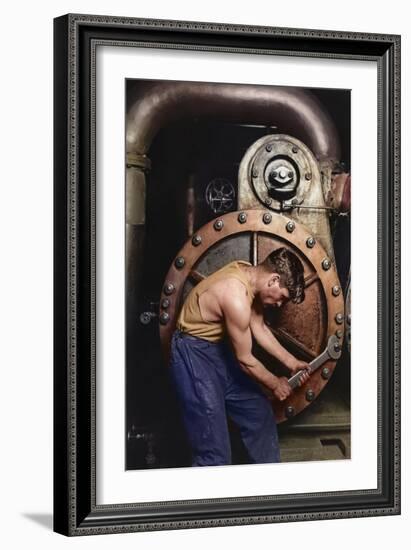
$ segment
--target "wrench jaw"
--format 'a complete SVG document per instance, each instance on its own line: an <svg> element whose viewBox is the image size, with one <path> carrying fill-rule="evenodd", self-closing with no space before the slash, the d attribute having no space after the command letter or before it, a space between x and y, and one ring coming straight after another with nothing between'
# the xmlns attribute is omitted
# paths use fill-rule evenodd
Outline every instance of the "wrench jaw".
<svg viewBox="0 0 411 550"><path fill-rule="evenodd" d="M337 336L333 335L331 335L328 340L327 347L327 352L329 356L332 360L336 360L340 358L341 357L342 349L341 345Z"/></svg>
<svg viewBox="0 0 411 550"><path fill-rule="evenodd" d="M339 340L336 335L331 335L328 340L327 346L323 352L315 359L310 363L311 369L311 375L321 366L328 360L337 360L340 358L342 351L341 346ZM287 380L292 389L299 387L299 382L302 375L304 371L300 371Z"/></svg>

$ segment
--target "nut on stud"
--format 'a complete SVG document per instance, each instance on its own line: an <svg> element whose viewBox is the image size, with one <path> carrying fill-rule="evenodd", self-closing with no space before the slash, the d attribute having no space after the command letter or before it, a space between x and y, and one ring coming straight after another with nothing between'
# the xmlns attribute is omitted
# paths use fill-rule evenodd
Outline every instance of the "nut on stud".
<svg viewBox="0 0 411 550"><path fill-rule="evenodd" d="M216 231L220 231L223 228L224 224L223 220L219 219L215 221L213 226Z"/></svg>
<svg viewBox="0 0 411 550"><path fill-rule="evenodd" d="M238 216L238 219L239 223L243 224L244 223L247 221L247 214L244 212L240 212Z"/></svg>
<svg viewBox="0 0 411 550"><path fill-rule="evenodd" d="M197 246L201 244L202 240L201 236L197 234L195 234L192 238L192 244L195 246Z"/></svg>
<svg viewBox="0 0 411 550"><path fill-rule="evenodd" d="M309 248L313 248L316 243L316 241L314 237L311 236L307 238L306 242L306 246Z"/></svg>
<svg viewBox="0 0 411 550"><path fill-rule="evenodd" d="M266 212L263 216L263 220L264 224L268 224L271 223L272 219L272 215L270 213Z"/></svg>
<svg viewBox="0 0 411 550"><path fill-rule="evenodd" d="M339 285L335 285L334 287L333 285L332 292L333 296L337 296L339 295L341 291L341 287Z"/></svg>
<svg viewBox="0 0 411 550"><path fill-rule="evenodd" d="M293 221L289 221L288 223L287 221L286 228L287 232L291 233L292 232L294 231L295 227L295 223Z"/></svg>
<svg viewBox="0 0 411 550"><path fill-rule="evenodd" d="M184 267L185 263L185 259L181 256L180 256L178 257L177 257L174 263L176 268L181 269Z"/></svg>
<svg viewBox="0 0 411 550"><path fill-rule="evenodd" d="M170 319L170 315L166 312L162 312L159 317L160 324L165 325L169 322Z"/></svg>
<svg viewBox="0 0 411 550"><path fill-rule="evenodd" d="M167 295L171 295L175 290L175 286L172 284L174 283L166 283L163 288L164 292Z"/></svg>
<svg viewBox="0 0 411 550"><path fill-rule="evenodd" d="M322 262L322 268L326 271L330 269L331 265L331 261L327 258L325 258Z"/></svg>
<svg viewBox="0 0 411 550"><path fill-rule="evenodd" d="M344 315L341 313L337 313L335 317L335 320L337 324L342 324L344 320Z"/></svg>
<svg viewBox="0 0 411 550"><path fill-rule="evenodd" d="M326 380L330 378L331 374L331 372L329 368L328 367L324 367L321 372L321 374L322 378Z"/></svg>
<svg viewBox="0 0 411 550"><path fill-rule="evenodd" d="M295 411L294 407L290 406L287 406L285 410L285 414L287 418L290 418L294 416L295 415Z"/></svg>
<svg viewBox="0 0 411 550"><path fill-rule="evenodd" d="M306 400L310 402L314 400L315 396L315 394L313 390L312 389L308 389L305 394Z"/></svg>

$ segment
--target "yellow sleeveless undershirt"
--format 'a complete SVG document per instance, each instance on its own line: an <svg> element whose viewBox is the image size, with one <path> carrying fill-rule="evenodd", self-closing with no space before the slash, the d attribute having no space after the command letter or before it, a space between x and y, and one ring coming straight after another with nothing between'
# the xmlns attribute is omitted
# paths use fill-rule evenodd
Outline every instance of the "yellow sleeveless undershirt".
<svg viewBox="0 0 411 550"><path fill-rule="evenodd" d="M188 295L183 305L177 321L177 329L188 334L214 342L222 340L225 335L225 326L223 320L215 321L205 321L202 317L198 303L199 296L218 280L233 277L237 278L245 285L250 304L254 301L254 294L246 276L240 268L240 264L252 265L248 262L241 260L231 262L204 279L193 288Z"/></svg>

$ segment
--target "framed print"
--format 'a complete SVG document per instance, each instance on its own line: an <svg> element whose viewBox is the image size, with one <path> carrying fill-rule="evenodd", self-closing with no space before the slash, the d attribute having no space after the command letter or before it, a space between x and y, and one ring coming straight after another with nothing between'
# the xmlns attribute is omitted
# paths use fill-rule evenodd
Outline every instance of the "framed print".
<svg viewBox="0 0 411 550"><path fill-rule="evenodd" d="M55 163L54 531L71 536L78 535L400 514L400 155L400 36L82 15L68 15L55 19Z"/></svg>

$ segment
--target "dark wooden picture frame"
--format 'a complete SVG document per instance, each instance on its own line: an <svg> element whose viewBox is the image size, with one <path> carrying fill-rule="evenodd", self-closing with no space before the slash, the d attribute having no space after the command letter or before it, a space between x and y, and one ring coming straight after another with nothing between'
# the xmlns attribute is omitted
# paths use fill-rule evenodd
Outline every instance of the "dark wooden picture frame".
<svg viewBox="0 0 411 550"><path fill-rule="evenodd" d="M127 18L69 14L54 20L54 320L54 530L68 536L154 530L175 529L400 514L400 36L373 34ZM95 131L96 43L127 47L147 47L289 56L334 58L376 62L378 73L378 292L378 488L327 493L296 494L104 505L96 505L96 394L95 333L96 311L96 224Z"/></svg>

